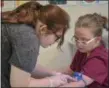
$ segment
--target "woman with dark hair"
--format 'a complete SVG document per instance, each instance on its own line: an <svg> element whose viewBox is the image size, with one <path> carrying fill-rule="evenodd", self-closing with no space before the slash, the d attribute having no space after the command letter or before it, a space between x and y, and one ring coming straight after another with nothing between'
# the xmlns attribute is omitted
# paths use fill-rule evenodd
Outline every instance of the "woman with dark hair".
<svg viewBox="0 0 109 88"><path fill-rule="evenodd" d="M57 41L59 41L58 47L59 45L59 47L63 44L64 40L64 36L69 27L69 16L64 10L59 7L55 5L47 5L43 6L40 4L36 2L28 2L16 8L15 10L2 13L2 27L1 31L2 35L1 41L2 47L1 49L2 53L2 58L1 62L2 66L2 73L1 77L2 81L2 86L3 88L18 87L44 87L42 86L51 87L56 87L64 84L67 83L67 80L72 80L72 78L67 75L58 75L54 76L52 75L56 74L55 72L51 72L36 65L37 59L39 53L39 49L40 45L45 48L53 44ZM43 77L47 76L51 76L52 77L49 77L41 79L35 79L36 75L43 76Z"/></svg>

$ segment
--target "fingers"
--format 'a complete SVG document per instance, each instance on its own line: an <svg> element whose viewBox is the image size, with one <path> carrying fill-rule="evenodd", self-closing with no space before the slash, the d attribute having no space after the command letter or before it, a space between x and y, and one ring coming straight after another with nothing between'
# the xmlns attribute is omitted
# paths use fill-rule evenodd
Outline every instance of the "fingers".
<svg viewBox="0 0 109 88"><path fill-rule="evenodd" d="M57 72L56 71L56 75L61 75L63 73Z"/></svg>
<svg viewBox="0 0 109 88"><path fill-rule="evenodd" d="M69 80L70 82L74 80L71 76L62 74L60 75L52 76L51 79L53 81L53 85L54 87L66 84L66 82L67 84Z"/></svg>
<svg viewBox="0 0 109 88"><path fill-rule="evenodd" d="M65 75L61 76L60 78L63 82L67 83L67 80Z"/></svg>
<svg viewBox="0 0 109 88"><path fill-rule="evenodd" d="M63 81L65 81L67 83L75 81L75 79L68 75L63 75L62 78L63 76Z"/></svg>
<svg viewBox="0 0 109 88"><path fill-rule="evenodd" d="M74 82L77 82L78 80L76 78L72 77Z"/></svg>
<svg viewBox="0 0 109 88"><path fill-rule="evenodd" d="M54 71L54 72L51 73L55 76L56 75L61 75L62 73Z"/></svg>
<svg viewBox="0 0 109 88"><path fill-rule="evenodd" d="M72 80L73 82L73 78L71 76L67 75L65 75L65 78L68 80Z"/></svg>

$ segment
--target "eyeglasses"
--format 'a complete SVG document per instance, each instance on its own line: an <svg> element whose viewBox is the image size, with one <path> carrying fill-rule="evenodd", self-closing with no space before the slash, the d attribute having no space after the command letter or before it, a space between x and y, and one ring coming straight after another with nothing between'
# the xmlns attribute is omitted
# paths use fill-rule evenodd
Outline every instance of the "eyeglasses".
<svg viewBox="0 0 109 88"><path fill-rule="evenodd" d="M73 36L72 38L72 42L74 39L76 43L82 43L83 45L87 45L95 39L96 37L93 38L87 41L85 40L80 40L76 38L78 37Z"/></svg>

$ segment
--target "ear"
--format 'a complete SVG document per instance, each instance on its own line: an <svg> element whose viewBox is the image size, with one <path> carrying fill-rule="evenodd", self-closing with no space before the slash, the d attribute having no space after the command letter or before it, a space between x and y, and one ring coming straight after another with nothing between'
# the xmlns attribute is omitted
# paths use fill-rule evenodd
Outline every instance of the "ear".
<svg viewBox="0 0 109 88"><path fill-rule="evenodd" d="M101 42L102 37L100 36L96 38L98 39L96 40L100 40Z"/></svg>
<svg viewBox="0 0 109 88"><path fill-rule="evenodd" d="M47 27L46 25L41 25L39 29L40 34L43 35L47 34L47 30L48 32Z"/></svg>
<svg viewBox="0 0 109 88"><path fill-rule="evenodd" d="M59 31L55 33L60 36L63 34L63 30L59 30Z"/></svg>
<svg viewBox="0 0 109 88"><path fill-rule="evenodd" d="M102 39L102 37L100 35L98 38L97 36L97 41L101 41Z"/></svg>

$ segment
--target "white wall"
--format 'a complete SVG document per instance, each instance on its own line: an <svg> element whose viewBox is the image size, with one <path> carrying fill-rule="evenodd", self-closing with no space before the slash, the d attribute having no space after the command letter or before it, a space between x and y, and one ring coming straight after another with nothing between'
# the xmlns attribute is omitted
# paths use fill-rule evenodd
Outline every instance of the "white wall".
<svg viewBox="0 0 109 88"><path fill-rule="evenodd" d="M6 0L8 1L4 1L4 6L2 7L2 11L6 11L13 10L15 7L15 3L16 5L15 1L10 1Z"/></svg>

